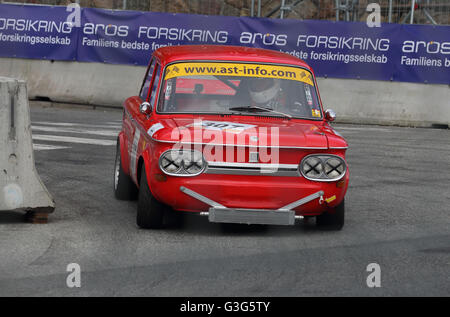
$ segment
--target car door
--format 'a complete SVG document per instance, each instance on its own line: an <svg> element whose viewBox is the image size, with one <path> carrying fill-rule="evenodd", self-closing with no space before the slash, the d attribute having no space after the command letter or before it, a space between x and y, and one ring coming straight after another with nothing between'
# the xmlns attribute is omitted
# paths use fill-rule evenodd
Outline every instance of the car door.
<svg viewBox="0 0 450 317"><path fill-rule="evenodd" d="M141 154L143 150L143 146L141 144L145 139L140 137L143 135L146 135L148 129L153 119L151 116L141 113L139 109L135 117L135 127L133 141L131 146L131 150L130 157L132 162L136 162L130 168L130 174L135 181L137 178L136 167L137 169L137 159ZM143 99L146 93L146 98L141 100L149 102L153 110L156 105L157 101L158 87L159 87L161 68L159 63L155 62L153 69L150 69L148 78L153 70L153 75L148 85L144 82L141 99L142 97Z"/></svg>
<svg viewBox="0 0 450 317"><path fill-rule="evenodd" d="M142 124L140 109L141 102L147 101L150 88L153 78L156 63L153 58L150 62L139 93L139 96L130 98L127 106L127 110L129 114L129 122L128 131L129 135L127 137L128 143L129 159L129 174L134 181L137 182L136 174L138 151L138 147L141 137L141 128L138 126Z"/></svg>

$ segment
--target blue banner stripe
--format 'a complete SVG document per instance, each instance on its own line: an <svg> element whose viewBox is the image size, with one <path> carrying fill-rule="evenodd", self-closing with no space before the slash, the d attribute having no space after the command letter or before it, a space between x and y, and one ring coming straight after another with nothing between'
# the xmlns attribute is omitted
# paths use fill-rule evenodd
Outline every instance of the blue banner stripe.
<svg viewBox="0 0 450 317"><path fill-rule="evenodd" d="M301 58L313 67L317 76L343 78L381 80L443 84L450 84L450 26L384 24L380 27L371 28L361 22L305 21L242 17L210 16L130 11L117 11L88 8L82 8L79 13L81 22L79 26L73 26L67 20L72 11L66 11L66 7L31 6L0 4L0 57L10 57L109 63L114 64L147 65L151 52L159 47L186 44L216 44L248 46L279 50Z"/></svg>

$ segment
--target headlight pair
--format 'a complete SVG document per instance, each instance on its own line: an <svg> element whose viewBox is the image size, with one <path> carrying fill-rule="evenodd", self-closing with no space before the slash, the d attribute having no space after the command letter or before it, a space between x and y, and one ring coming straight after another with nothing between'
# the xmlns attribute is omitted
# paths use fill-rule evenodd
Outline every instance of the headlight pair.
<svg viewBox="0 0 450 317"><path fill-rule="evenodd" d="M201 174L205 170L206 166L206 162L201 152L192 150L166 150L160 157L159 161L159 165L161 170L168 175L175 176L195 176Z"/></svg>
<svg viewBox="0 0 450 317"><path fill-rule="evenodd" d="M301 161L300 166L300 171L303 176L307 179L317 181L336 181L340 179L344 176L347 169L346 163L341 157L333 155L308 155Z"/></svg>

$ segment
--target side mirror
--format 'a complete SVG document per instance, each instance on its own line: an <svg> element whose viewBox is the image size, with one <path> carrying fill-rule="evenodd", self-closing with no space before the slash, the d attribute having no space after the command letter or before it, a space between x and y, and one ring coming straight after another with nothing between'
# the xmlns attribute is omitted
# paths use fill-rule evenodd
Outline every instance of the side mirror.
<svg viewBox="0 0 450 317"><path fill-rule="evenodd" d="M325 119L330 122L334 121L336 118L336 114L333 110L329 109L328 108L325 112Z"/></svg>
<svg viewBox="0 0 450 317"><path fill-rule="evenodd" d="M140 106L140 111L141 113L146 115L149 116L152 112L152 107L150 103L148 102L143 102Z"/></svg>

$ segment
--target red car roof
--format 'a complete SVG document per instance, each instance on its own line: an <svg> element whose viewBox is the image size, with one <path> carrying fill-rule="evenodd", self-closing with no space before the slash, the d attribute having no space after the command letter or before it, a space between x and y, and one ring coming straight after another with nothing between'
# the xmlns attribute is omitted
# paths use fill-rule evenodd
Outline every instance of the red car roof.
<svg viewBox="0 0 450 317"><path fill-rule="evenodd" d="M206 60L229 61L246 61L266 63L272 63L296 65L311 69L305 62L288 54L277 51L265 49L245 47L235 46L213 45L182 45L180 46L173 46L163 47L156 50L153 55L158 58L163 65L176 61L191 60Z"/></svg>

